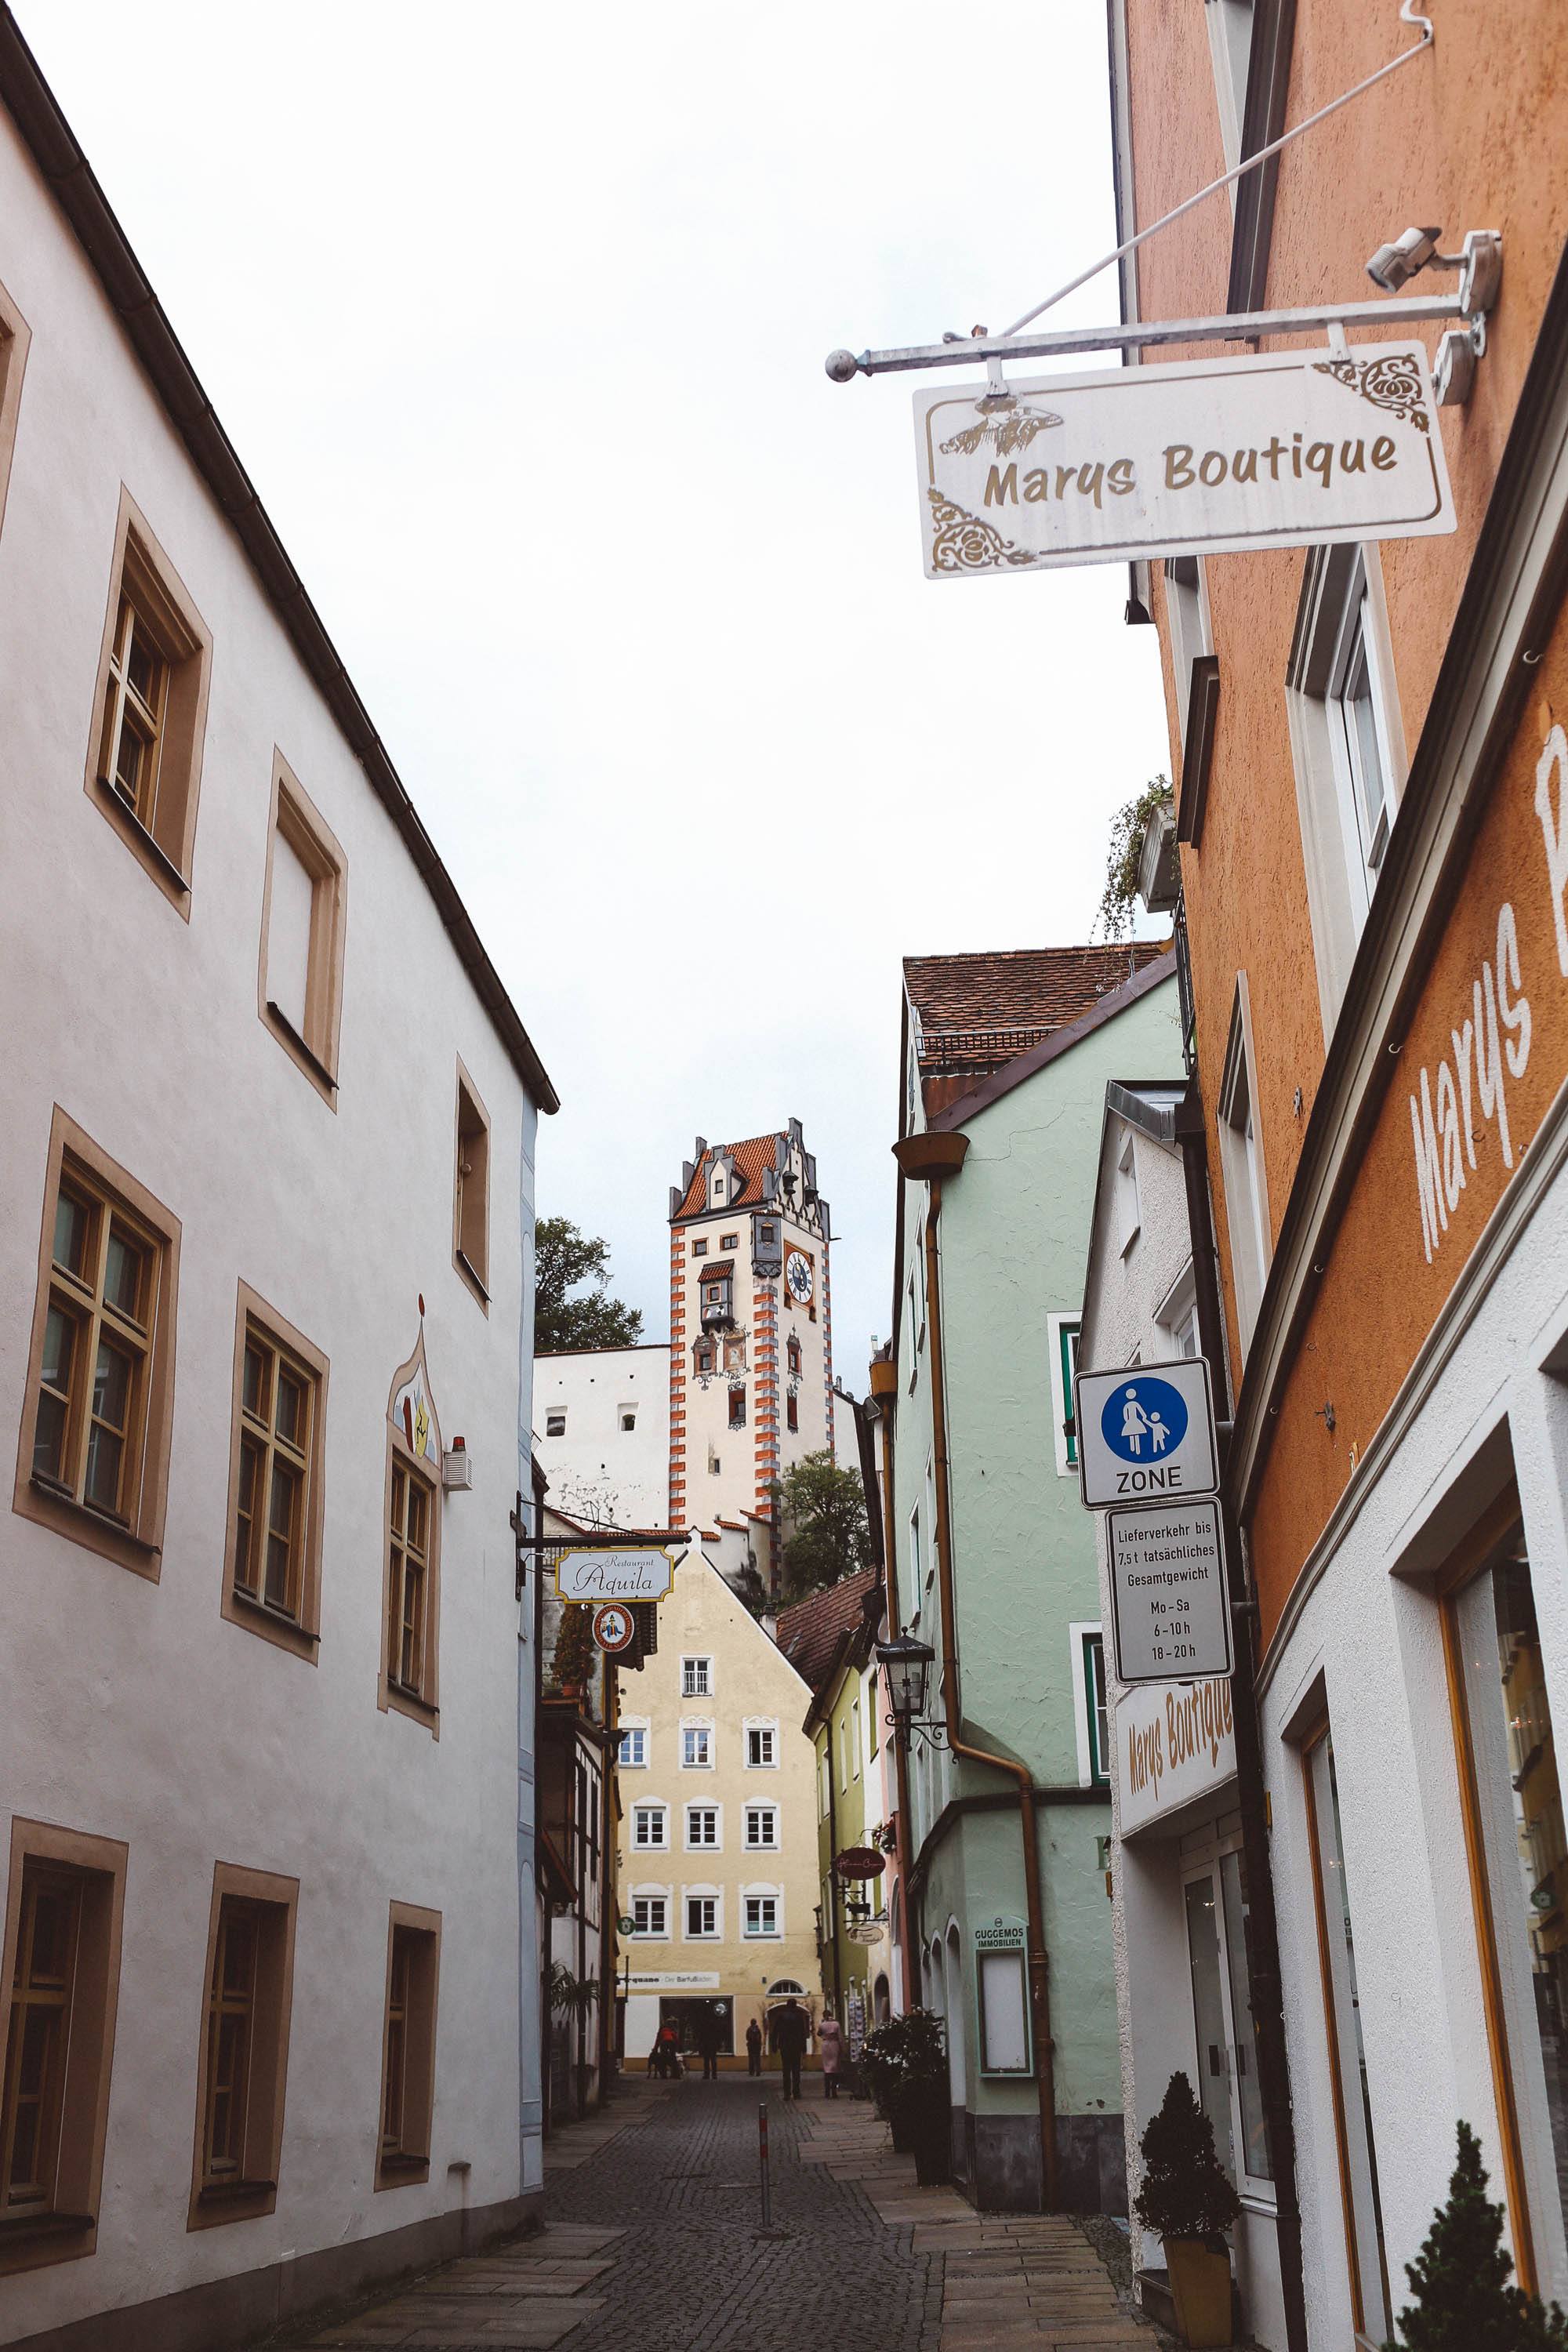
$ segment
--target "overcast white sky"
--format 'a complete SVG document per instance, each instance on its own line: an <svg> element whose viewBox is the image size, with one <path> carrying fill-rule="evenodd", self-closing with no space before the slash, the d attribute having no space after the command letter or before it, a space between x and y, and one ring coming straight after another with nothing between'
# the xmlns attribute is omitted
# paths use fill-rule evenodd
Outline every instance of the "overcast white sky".
<svg viewBox="0 0 1568 2352"><path fill-rule="evenodd" d="M770 1130L799 1114L834 1210L837 1368L861 1391L870 1335L889 1329L900 955L1085 939L1103 880L1108 816L1167 762L1153 631L1124 628L1125 567L933 584L921 572L909 376L829 384L824 354L1005 323L1113 241L1102 5L1078 0L1007 11L1004 33L951 0L483 5L287 0L16 0L19 19L308 584L531 1032L564 1107L541 1131L540 1202L610 1238L617 1287L667 1332L667 1192L698 1129L713 1140ZM1073 324L1116 316L1110 272L1057 314Z"/></svg>

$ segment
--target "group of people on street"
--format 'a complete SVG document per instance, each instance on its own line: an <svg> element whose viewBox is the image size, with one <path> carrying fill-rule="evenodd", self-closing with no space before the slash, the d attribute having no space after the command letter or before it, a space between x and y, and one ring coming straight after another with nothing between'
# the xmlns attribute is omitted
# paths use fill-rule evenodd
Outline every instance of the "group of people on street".
<svg viewBox="0 0 1568 2352"><path fill-rule="evenodd" d="M792 1996L769 2015L767 2038L781 2062L784 2099L801 2098L801 2072L810 2035L809 2015ZM692 2039L702 2062L703 2080L717 2080L726 2018L721 2005L703 2004L692 2027ZM844 2038L837 2018L828 2011L817 2029L825 2097L837 2097L844 2066ZM664 2081L678 2078L684 2071L679 2032L673 2020L666 2019L660 2025L647 2060L647 2074ZM749 2077L761 2076L764 2038L761 2024L754 2018L746 2025L745 2039Z"/></svg>

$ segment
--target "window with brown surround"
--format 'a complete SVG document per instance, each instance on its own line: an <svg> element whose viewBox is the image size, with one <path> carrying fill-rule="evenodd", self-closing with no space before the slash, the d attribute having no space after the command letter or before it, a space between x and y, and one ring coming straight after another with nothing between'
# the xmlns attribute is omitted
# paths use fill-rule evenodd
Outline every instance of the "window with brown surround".
<svg viewBox="0 0 1568 2352"><path fill-rule="evenodd" d="M390 1906L388 1957L380 2126L375 2186L378 2190L427 2179L429 2173L437 2029L441 1914L395 1901Z"/></svg>
<svg viewBox="0 0 1568 2352"><path fill-rule="evenodd" d="M438 1667L441 1436L430 1394L422 1338L414 1356L396 1374L389 1404L385 1517L383 1657L378 1702L382 1708L403 1712L438 1736Z"/></svg>
<svg viewBox="0 0 1568 2352"><path fill-rule="evenodd" d="M157 1578L164 1513L173 1380L179 1222L106 1155L57 1106L51 1131L26 1402L23 1412L14 1509L149 1577Z"/></svg>
<svg viewBox="0 0 1568 2352"><path fill-rule="evenodd" d="M488 1314L489 1119L470 1077L459 1058L458 1068L453 1262Z"/></svg>
<svg viewBox="0 0 1568 2352"><path fill-rule="evenodd" d="M324 1426L328 1368L326 1358L242 1281L237 1312L226 1555L222 1614L314 1664L320 1629L320 1582L323 1501Z"/></svg>
<svg viewBox="0 0 1568 2352"><path fill-rule="evenodd" d="M258 1008L262 1019L326 1102L336 1108L346 902L346 856L280 753L275 752L258 975Z"/></svg>
<svg viewBox="0 0 1568 2352"><path fill-rule="evenodd" d="M194 2171L187 2227L194 2230L267 2215L275 2210L282 2137L299 1881L220 1863L215 1868L200 2048Z"/></svg>
<svg viewBox="0 0 1568 2352"><path fill-rule="evenodd" d="M114 2035L127 1848L122 1843L17 1819L12 1826L3 1964L7 2021L0 2086L0 2274L92 2253L95 2244Z"/></svg>
<svg viewBox="0 0 1568 2352"><path fill-rule="evenodd" d="M152 878L187 919L194 845L211 664L211 637L177 574L128 493L121 491L110 592L97 682L85 788L118 829Z"/></svg>
<svg viewBox="0 0 1568 2352"><path fill-rule="evenodd" d="M4 287L0 284L0 523L3 520L16 428L24 372L31 331Z"/></svg>

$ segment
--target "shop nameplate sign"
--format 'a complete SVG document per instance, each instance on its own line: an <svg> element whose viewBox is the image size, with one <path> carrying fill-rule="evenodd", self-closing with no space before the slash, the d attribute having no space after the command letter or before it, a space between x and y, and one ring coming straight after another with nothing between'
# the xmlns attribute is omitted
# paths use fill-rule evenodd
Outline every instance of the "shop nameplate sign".
<svg viewBox="0 0 1568 2352"><path fill-rule="evenodd" d="M1199 360L1008 384L1000 397L986 384L921 389L914 398L921 520L927 576L937 579L1147 559L1450 533L1455 518L1426 354L1415 337L1394 343Z"/></svg>
<svg viewBox="0 0 1568 2352"><path fill-rule="evenodd" d="M1232 1670L1231 1630L1218 1502L1202 1497L1186 1502L1110 1513L1107 1522L1116 1675L1124 1685L1227 1676Z"/></svg>
<svg viewBox="0 0 1568 2352"><path fill-rule="evenodd" d="M1233 1780L1237 1770L1231 1685L1228 1679L1215 1678L1191 1684L1142 1685L1124 1690L1117 1699L1114 1720L1120 1832L1123 1837L1133 1835L1150 1823L1216 1792Z"/></svg>
<svg viewBox="0 0 1568 2352"><path fill-rule="evenodd" d="M666 1991L676 1990L717 1990L721 1980L719 1973L694 1971L643 1972L632 1971L625 1981L631 1991L656 1990Z"/></svg>
<svg viewBox="0 0 1568 2352"><path fill-rule="evenodd" d="M1016 1917L998 1916L992 1920L976 1926L973 1931L973 1946L977 1953L1025 1950L1026 1944L1026 1928L1025 1921Z"/></svg>
<svg viewBox="0 0 1568 2352"><path fill-rule="evenodd" d="M1083 1502L1092 1509L1215 1492L1218 1482L1211 1381L1206 1358L1192 1357L1153 1366L1079 1373L1075 1380L1074 1411Z"/></svg>
<svg viewBox="0 0 1568 2352"><path fill-rule="evenodd" d="M668 1596L673 1582L673 1559L668 1550L649 1547L565 1550L555 1563L556 1594L563 1601L598 1604L636 1601L655 1601Z"/></svg>
<svg viewBox="0 0 1568 2352"><path fill-rule="evenodd" d="M871 1946L881 1941L885 1930L881 1924L868 1922L858 1922L850 1926L847 1930L847 1938L858 1945Z"/></svg>

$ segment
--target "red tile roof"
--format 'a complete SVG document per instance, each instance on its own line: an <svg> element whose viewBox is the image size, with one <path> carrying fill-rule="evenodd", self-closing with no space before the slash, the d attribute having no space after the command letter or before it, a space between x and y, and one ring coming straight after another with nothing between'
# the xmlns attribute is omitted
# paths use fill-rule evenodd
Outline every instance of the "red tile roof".
<svg viewBox="0 0 1568 2352"><path fill-rule="evenodd" d="M724 1152L732 1157L744 1181L743 1191L726 1204L726 1208L761 1203L763 1171L777 1168L777 1133L729 1144L710 1147L698 1164L677 1214L678 1220L699 1213L706 1208L709 1172L715 1160Z"/></svg>
<svg viewBox="0 0 1568 2352"><path fill-rule="evenodd" d="M907 991L920 1023L919 1063L921 1073L989 1071L1043 1043L1050 1034L1092 1009L1098 1001L1165 950L1163 943L1136 942L905 958L903 967Z"/></svg>
<svg viewBox="0 0 1568 2352"><path fill-rule="evenodd" d="M860 1625L868 1599L876 1592L880 1579L876 1569L868 1569L810 1595L806 1600L780 1612L777 1622L777 1645L814 1691L819 1690L840 1635Z"/></svg>

